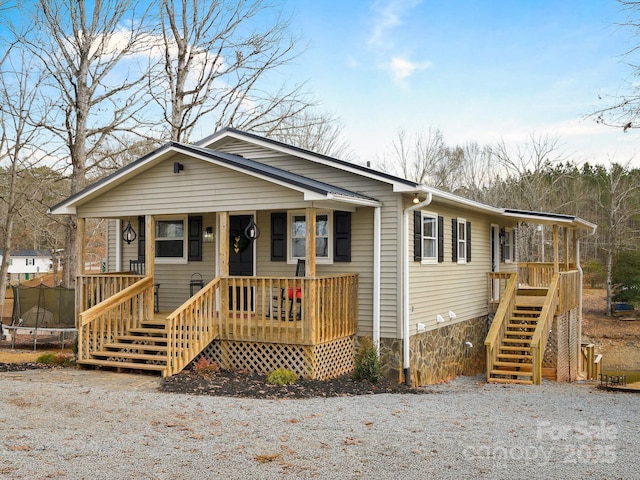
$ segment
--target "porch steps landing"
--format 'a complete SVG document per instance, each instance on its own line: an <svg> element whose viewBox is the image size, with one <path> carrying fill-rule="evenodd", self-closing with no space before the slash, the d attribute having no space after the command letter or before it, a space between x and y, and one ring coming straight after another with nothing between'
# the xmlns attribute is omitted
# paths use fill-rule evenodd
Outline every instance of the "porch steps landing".
<svg viewBox="0 0 640 480"><path fill-rule="evenodd" d="M102 345L102 349L91 353L92 358L85 359L77 362L81 366L88 366L115 369L119 371L146 371L157 372L164 375L168 367L167 343L168 333L164 320L141 321L141 327L130 329L128 334L115 337L113 342Z"/></svg>
<svg viewBox="0 0 640 480"><path fill-rule="evenodd" d="M529 291L519 292L516 296L516 304L508 319L507 327L502 337L497 358L490 371L489 382L498 383L527 384L533 384L533 360L530 343L537 325L544 300L546 291Z"/></svg>

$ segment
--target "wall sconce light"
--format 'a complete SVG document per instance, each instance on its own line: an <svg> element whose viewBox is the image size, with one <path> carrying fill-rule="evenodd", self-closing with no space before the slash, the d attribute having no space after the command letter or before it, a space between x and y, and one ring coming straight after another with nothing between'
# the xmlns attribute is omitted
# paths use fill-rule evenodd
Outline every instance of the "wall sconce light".
<svg viewBox="0 0 640 480"><path fill-rule="evenodd" d="M174 162L173 165L173 173L175 174L179 174L180 171L184 170L184 165L178 162Z"/></svg>
<svg viewBox="0 0 640 480"><path fill-rule="evenodd" d="M126 227L123 229L122 234L122 238L127 244L131 244L137 237L137 235L132 226L129 219Z"/></svg>
<svg viewBox="0 0 640 480"><path fill-rule="evenodd" d="M260 235L260 231L252 216L250 223L247 226L244 231L244 234L246 238L252 241L255 241Z"/></svg>
<svg viewBox="0 0 640 480"><path fill-rule="evenodd" d="M420 201L418 197L418 195L416 192L414 195L413 201L412 199L413 204L418 204Z"/></svg>
<svg viewBox="0 0 640 480"><path fill-rule="evenodd" d="M203 238L204 243L212 243L213 241L213 228L211 227L206 227Z"/></svg>

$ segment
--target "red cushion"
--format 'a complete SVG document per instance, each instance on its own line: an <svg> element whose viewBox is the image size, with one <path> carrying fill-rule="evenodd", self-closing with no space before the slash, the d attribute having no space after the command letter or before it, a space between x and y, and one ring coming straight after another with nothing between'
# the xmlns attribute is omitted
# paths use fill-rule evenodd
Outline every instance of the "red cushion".
<svg viewBox="0 0 640 480"><path fill-rule="evenodd" d="M301 287L296 287L295 290L295 298L298 300L302 299L301 298ZM288 297L289 299L293 299L294 297L293 287L289 287L288 290Z"/></svg>

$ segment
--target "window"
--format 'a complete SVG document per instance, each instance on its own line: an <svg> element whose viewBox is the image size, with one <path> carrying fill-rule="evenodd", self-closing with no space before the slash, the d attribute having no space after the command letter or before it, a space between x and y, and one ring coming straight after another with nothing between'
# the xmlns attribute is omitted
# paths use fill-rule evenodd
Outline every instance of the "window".
<svg viewBox="0 0 640 480"><path fill-rule="evenodd" d="M290 217L290 247L291 256L289 260L293 263L295 260L306 257L306 218L304 214L294 213ZM330 241L331 235L330 231L331 227L330 216L326 213L321 213L316 215L316 259L321 263L329 263L331 260L331 243Z"/></svg>
<svg viewBox="0 0 640 480"><path fill-rule="evenodd" d="M165 219L156 221L155 236L155 249L156 263L182 263L187 261L186 250L187 243L185 239L185 218L177 218L173 219Z"/></svg>
<svg viewBox="0 0 640 480"><path fill-rule="evenodd" d="M467 236L466 221L463 219L458 219L457 224L457 263L466 263L467 253Z"/></svg>
<svg viewBox="0 0 640 480"><path fill-rule="evenodd" d="M437 221L437 217L431 214L426 214L422 213L422 261L435 262L437 259L437 240L438 236Z"/></svg>
<svg viewBox="0 0 640 480"><path fill-rule="evenodd" d="M512 229L507 228L504 233L503 242L504 242L503 247L503 257L505 262L508 263L512 262L513 258L513 244L512 240L513 238L512 233Z"/></svg>
<svg viewBox="0 0 640 480"><path fill-rule="evenodd" d="M35 264L35 259L31 258L27 258L26 261L26 265L29 266L34 266Z"/></svg>

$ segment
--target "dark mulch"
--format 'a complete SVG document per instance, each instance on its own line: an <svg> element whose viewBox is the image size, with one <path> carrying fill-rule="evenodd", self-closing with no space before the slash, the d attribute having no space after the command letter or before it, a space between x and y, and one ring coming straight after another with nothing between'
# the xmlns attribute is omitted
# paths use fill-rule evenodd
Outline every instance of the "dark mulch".
<svg viewBox="0 0 640 480"><path fill-rule="evenodd" d="M12 372L30 370L34 369L51 368L51 365L40 364L36 363L32 363L0 363L0 372Z"/></svg>
<svg viewBox="0 0 640 480"><path fill-rule="evenodd" d="M328 381L300 379L294 384L281 387L267 384L265 375L253 373L222 371L212 375L205 375L191 371L184 371L179 374L163 379L161 386L161 391L175 393L253 398L282 399L297 399L327 397L334 397L389 393L419 394L432 392L422 388L413 388L387 380L382 380L374 384L368 381L355 381L348 374Z"/></svg>

